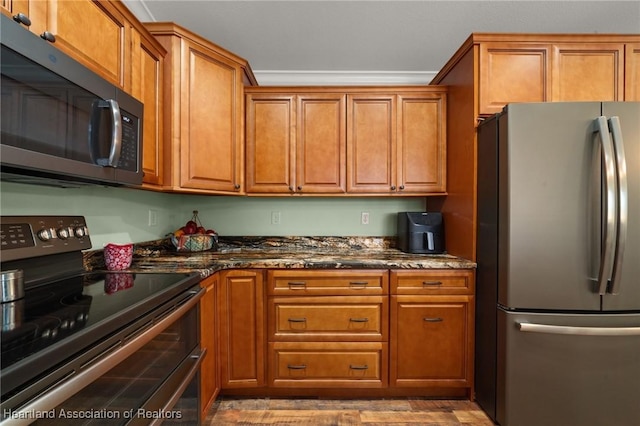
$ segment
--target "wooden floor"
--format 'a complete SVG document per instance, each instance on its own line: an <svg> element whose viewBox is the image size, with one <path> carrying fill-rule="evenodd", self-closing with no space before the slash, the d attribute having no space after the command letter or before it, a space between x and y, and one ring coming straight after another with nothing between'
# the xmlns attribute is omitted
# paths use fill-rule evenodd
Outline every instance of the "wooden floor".
<svg viewBox="0 0 640 426"><path fill-rule="evenodd" d="M413 425L436 426L489 426L494 425L481 409L473 402L466 400L445 400L412 398L369 400L356 400L269 398L255 398L251 399L223 397L214 403L203 425L286 425L290 424L305 425Z"/></svg>

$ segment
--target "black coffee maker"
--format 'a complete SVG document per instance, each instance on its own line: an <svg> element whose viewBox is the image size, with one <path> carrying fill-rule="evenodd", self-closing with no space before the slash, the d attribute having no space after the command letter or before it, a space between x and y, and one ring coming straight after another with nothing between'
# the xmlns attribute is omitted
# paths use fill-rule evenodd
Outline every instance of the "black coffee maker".
<svg viewBox="0 0 640 426"><path fill-rule="evenodd" d="M442 214L437 212L399 212L397 219L397 248L404 252L420 254L441 254L445 252L444 243L444 228Z"/></svg>

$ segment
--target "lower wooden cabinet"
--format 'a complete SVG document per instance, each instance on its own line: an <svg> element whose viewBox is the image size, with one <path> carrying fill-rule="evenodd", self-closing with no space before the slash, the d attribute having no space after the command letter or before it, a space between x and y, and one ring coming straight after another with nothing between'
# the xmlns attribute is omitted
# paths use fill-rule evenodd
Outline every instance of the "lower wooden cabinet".
<svg viewBox="0 0 640 426"><path fill-rule="evenodd" d="M217 357L216 304L216 291L219 274L215 274L201 281L200 286L205 289L205 293L200 302L200 336L201 348L207 350L204 360L202 361L200 373L200 390L201 394L200 403L200 407L201 419L204 419L211 405L215 400L220 390Z"/></svg>
<svg viewBox="0 0 640 426"><path fill-rule="evenodd" d="M283 342L269 342L269 386L274 387L333 388L385 388L387 381L387 344L380 342L364 342L356 343L334 342L305 342L301 343Z"/></svg>
<svg viewBox="0 0 640 426"><path fill-rule="evenodd" d="M265 302L262 270L230 270L221 272L218 296L219 328L219 355L221 382L221 388L248 388L265 386L265 358L266 345L265 334Z"/></svg>
<svg viewBox="0 0 640 426"><path fill-rule="evenodd" d="M475 275L474 270L386 270L288 270L271 269L267 270L233 270L220 272L216 295L217 303L221 392L248 394L292 394L296 392L327 395L334 393L345 394L341 389L363 389L363 394L381 396L417 395L434 396L473 396L474 299Z"/></svg>
<svg viewBox="0 0 640 426"><path fill-rule="evenodd" d="M471 328L473 324L473 296L391 296L391 341L390 386L397 387L470 387L472 383L472 349Z"/></svg>
<svg viewBox="0 0 640 426"><path fill-rule="evenodd" d="M400 270L390 272L391 299L390 304L390 386L396 388L467 388L470 397L473 391L474 305L475 275L473 270Z"/></svg>

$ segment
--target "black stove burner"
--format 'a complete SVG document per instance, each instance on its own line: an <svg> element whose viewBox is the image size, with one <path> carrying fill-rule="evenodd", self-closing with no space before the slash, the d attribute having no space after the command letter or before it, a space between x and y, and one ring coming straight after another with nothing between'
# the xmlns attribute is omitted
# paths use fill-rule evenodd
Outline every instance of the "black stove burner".
<svg viewBox="0 0 640 426"><path fill-rule="evenodd" d="M195 275L164 273L88 273L25 289L25 297L20 303L21 314L13 324L2 324L0 360L4 385L11 377L27 373L39 374L32 369L34 364L60 362L108 334L137 319L140 315L157 306L158 301L184 290L176 288L178 283L189 286L193 285Z"/></svg>
<svg viewBox="0 0 640 426"><path fill-rule="evenodd" d="M4 327L1 336L1 365L3 369L28 356L58 341L75 332L84 326L89 312L92 298L83 294L83 277L75 277L64 281L34 288L26 291L24 300L19 308L23 311L18 315L19 319L10 330Z"/></svg>

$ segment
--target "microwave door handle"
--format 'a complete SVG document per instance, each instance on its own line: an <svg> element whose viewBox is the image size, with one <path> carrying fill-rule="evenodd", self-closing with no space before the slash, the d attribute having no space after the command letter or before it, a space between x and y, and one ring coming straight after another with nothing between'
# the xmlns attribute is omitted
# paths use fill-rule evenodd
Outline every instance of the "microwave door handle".
<svg viewBox="0 0 640 426"><path fill-rule="evenodd" d="M619 117L611 116L608 121L612 136L615 155L618 186L617 223L617 236L615 246L615 254L611 279L612 284L610 290L610 294L618 294L620 289L621 272L627 237L628 215L628 180L625 154L621 128Z"/></svg>
<svg viewBox="0 0 640 426"><path fill-rule="evenodd" d="M122 119L119 106L116 100L112 99L107 100L109 105L112 117L112 135L111 148L107 165L111 167L117 167L120 158L122 145Z"/></svg>
<svg viewBox="0 0 640 426"><path fill-rule="evenodd" d="M122 139L122 131L121 116L119 106L116 100L110 99L108 100L97 100L93 102L92 109L91 123L89 127L89 139L91 160L96 164L105 167L117 167L121 153ZM101 152L99 145L100 139L100 129L102 125L101 120L101 110L108 107L112 118L111 141L108 159L100 156Z"/></svg>
<svg viewBox="0 0 640 426"><path fill-rule="evenodd" d="M603 248L600 259L600 265L597 282L598 293L602 295L606 294L609 275L611 270L612 256L616 226L616 193L615 186L616 182L615 173L615 159L607 121L605 116L600 116L595 121L595 132L599 133L604 159L605 185L605 193L606 201L603 207L603 214L605 218L605 224L602 237L604 241Z"/></svg>

